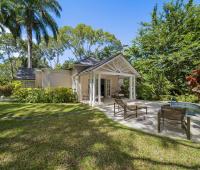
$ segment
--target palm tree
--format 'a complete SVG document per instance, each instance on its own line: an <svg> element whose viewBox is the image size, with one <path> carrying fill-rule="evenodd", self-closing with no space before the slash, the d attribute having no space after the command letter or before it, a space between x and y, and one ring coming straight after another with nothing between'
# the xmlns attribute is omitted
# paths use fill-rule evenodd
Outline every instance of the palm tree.
<svg viewBox="0 0 200 170"><path fill-rule="evenodd" d="M60 17L61 7L57 1L58 0L16 0L17 7L17 11L18 19L22 27L25 28L26 33L27 37L28 47L28 68L32 68L32 53L33 35L34 35L37 42L40 43L41 41L41 37L44 37L45 42L48 43L49 39L49 34L48 30L50 30L53 34L54 38L56 38L58 33L58 28L57 24L51 14L56 15L54 16Z"/></svg>
<svg viewBox="0 0 200 170"><path fill-rule="evenodd" d="M8 29L12 34L15 39L18 37L20 37L21 33L21 27L18 21L17 20L15 8L15 3L13 1L7 0L1 0L0 3L0 33L5 32L6 29Z"/></svg>

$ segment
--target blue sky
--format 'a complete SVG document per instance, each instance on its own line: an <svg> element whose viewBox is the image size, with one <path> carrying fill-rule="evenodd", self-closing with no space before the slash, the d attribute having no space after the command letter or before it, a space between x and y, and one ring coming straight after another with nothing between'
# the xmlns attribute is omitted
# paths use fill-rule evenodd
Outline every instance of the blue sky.
<svg viewBox="0 0 200 170"><path fill-rule="evenodd" d="M155 4L157 3L160 8L163 3L169 0L58 0L62 8L61 19L56 19L58 23L59 27L66 25L69 25L75 27L77 24L82 23L89 25L96 29L100 28L113 34L125 45L130 45L132 40L136 37L138 30L140 27L140 21L150 21L150 15ZM67 56L73 55L69 52L66 52L64 56L61 57L61 63L65 60ZM198 3L200 0L196 0Z"/></svg>

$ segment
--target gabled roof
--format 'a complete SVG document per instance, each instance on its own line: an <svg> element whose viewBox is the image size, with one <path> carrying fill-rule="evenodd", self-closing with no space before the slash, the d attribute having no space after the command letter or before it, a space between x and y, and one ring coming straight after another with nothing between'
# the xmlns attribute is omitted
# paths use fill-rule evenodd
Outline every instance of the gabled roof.
<svg viewBox="0 0 200 170"><path fill-rule="evenodd" d="M120 54L118 54L107 58L103 60L98 62L92 66L86 69L81 72L82 73L88 72L94 70L94 69L99 67L105 63L106 63L114 58Z"/></svg>
<svg viewBox="0 0 200 170"><path fill-rule="evenodd" d="M19 68L15 77L16 80L35 80L35 69L33 68Z"/></svg>
<svg viewBox="0 0 200 170"><path fill-rule="evenodd" d="M114 55L103 60L99 62L98 62L94 65L88 68L87 68L78 74L88 73L86 72L94 71L106 64L110 62L112 60L113 60L118 57L122 57L124 62L128 64L128 66L132 71L133 72L138 76L140 76L139 74L132 66L124 57L123 54L119 53L115 55Z"/></svg>

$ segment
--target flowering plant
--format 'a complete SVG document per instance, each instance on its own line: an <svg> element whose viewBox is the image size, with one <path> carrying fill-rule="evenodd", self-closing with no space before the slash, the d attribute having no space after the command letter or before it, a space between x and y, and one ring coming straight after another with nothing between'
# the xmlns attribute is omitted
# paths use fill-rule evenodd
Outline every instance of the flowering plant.
<svg viewBox="0 0 200 170"><path fill-rule="evenodd" d="M197 94L200 99L200 69L195 69L197 70L193 70L191 74L192 75L187 76L186 79L187 83L191 88L193 92L197 93Z"/></svg>

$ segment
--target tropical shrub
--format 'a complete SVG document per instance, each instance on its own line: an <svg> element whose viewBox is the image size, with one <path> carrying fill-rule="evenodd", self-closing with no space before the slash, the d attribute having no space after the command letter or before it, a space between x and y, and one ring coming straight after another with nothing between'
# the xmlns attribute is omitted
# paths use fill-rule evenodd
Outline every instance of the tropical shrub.
<svg viewBox="0 0 200 170"><path fill-rule="evenodd" d="M163 101L169 101L177 99L174 97L176 96L169 95L161 95L161 96L160 100Z"/></svg>
<svg viewBox="0 0 200 170"><path fill-rule="evenodd" d="M21 88L22 86L22 82L20 81L14 80L16 81L14 81L11 83L13 87L14 92L15 91Z"/></svg>
<svg viewBox="0 0 200 170"><path fill-rule="evenodd" d="M19 89L15 91L14 90L13 97L19 102L26 102L26 98L28 97L29 91L32 89L26 88L21 88Z"/></svg>
<svg viewBox="0 0 200 170"><path fill-rule="evenodd" d="M18 102L31 103L63 103L72 102L76 102L76 94L69 88L51 88L53 89L48 88L44 89L38 88L20 88L14 92L13 96Z"/></svg>
<svg viewBox="0 0 200 170"><path fill-rule="evenodd" d="M198 101L198 97L194 95L190 95L192 94L188 95L182 95L176 96L176 100L179 102L180 101L184 102L188 102L197 103Z"/></svg>
<svg viewBox="0 0 200 170"><path fill-rule="evenodd" d="M4 85L0 86L0 96L6 96L7 97L11 95L13 91L13 86L10 84L6 85Z"/></svg>
<svg viewBox="0 0 200 170"><path fill-rule="evenodd" d="M161 96L164 95L169 95L170 93L170 91L173 87L172 83L169 81L163 73L162 71L155 69L157 68L152 68L151 71L141 71L140 73L142 78L137 80L137 98L147 100L161 100Z"/></svg>
<svg viewBox="0 0 200 170"><path fill-rule="evenodd" d="M153 69L156 69L162 71L167 80L173 87L169 89L169 95L183 95L188 92L187 84L185 83L185 79L186 75L190 74L191 70L199 65L200 61L200 43L199 39L200 21L200 5L195 3L194 0L182 1L184 0L174 0L164 3L162 7L159 7L156 5L152 12L151 19L149 22L142 22L137 37L133 41L132 45L125 52L130 61L132 61L134 68L139 72L145 73L146 75L151 77L151 73ZM151 84L156 87L157 82L152 81Z"/></svg>
<svg viewBox="0 0 200 170"><path fill-rule="evenodd" d="M165 101L169 101L174 100L178 102L188 102L197 103L198 101L198 97L194 95L190 94L187 94L183 95L175 95L177 96L169 95L162 95L160 100Z"/></svg>

